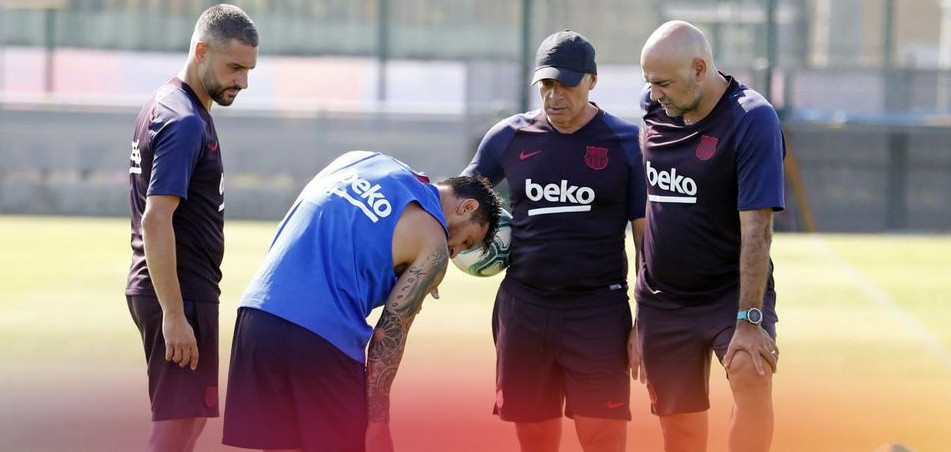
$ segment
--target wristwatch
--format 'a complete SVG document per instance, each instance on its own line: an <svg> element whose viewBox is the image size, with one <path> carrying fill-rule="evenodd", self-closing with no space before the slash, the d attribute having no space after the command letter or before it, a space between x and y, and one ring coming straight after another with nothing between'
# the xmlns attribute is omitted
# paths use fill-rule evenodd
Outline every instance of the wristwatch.
<svg viewBox="0 0 951 452"><path fill-rule="evenodd" d="M752 307L746 310L740 310L737 316L737 320L744 320L752 324L757 325L761 325L763 318L763 314L760 308Z"/></svg>

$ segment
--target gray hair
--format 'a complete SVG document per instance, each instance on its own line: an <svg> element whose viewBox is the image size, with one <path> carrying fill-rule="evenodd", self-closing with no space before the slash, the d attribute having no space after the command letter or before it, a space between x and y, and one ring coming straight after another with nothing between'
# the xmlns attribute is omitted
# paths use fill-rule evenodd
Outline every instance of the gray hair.
<svg viewBox="0 0 951 452"><path fill-rule="evenodd" d="M245 44L254 47L258 46L259 39L257 29L251 18L239 7L228 4L219 4L206 9L198 19L192 38L192 46L198 41L204 41L216 45L225 45L234 38Z"/></svg>

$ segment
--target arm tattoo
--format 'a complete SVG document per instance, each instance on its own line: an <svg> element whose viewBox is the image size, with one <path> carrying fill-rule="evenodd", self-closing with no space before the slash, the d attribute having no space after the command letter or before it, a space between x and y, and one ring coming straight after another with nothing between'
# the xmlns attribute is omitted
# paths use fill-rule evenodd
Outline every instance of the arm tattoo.
<svg viewBox="0 0 951 452"><path fill-rule="evenodd" d="M425 297L431 289L437 277L442 274L448 263L448 251L444 247L424 257L421 262L414 262L401 276L392 291L374 330L369 344L367 366L368 417L370 421L389 422L389 411L390 389L400 363L405 345L408 331Z"/></svg>

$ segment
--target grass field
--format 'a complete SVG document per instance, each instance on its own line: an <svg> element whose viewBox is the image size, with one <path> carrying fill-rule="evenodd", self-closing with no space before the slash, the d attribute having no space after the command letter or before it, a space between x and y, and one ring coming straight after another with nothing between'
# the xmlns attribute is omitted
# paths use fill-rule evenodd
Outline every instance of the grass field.
<svg viewBox="0 0 951 452"><path fill-rule="evenodd" d="M951 450L951 236L819 235L777 234L773 247L781 321L778 327L782 359L775 380L774 398L777 420L773 451L872 451L887 443L901 443L915 452ZM124 301L123 290L129 260L128 219L107 219L0 216L0 429L0 451L142 451L149 424L145 369L141 345ZM392 425L397 449L406 452L503 452L516 450L513 428L490 415L494 396L494 355L489 326L492 300L500 278L477 279L451 268L441 290L442 300L428 300L413 327L404 361L393 390ZM232 221L228 223L221 314L221 383L224 387L236 303L270 241L275 224ZM631 400L634 416L629 428L629 451L661 451L660 427L649 412L646 390L635 383ZM731 399L721 369L713 369L710 451L724 451L724 433ZM203 451L234 450L220 445L221 418L210 420L198 448ZM571 425L565 424L562 451L579 451Z"/></svg>

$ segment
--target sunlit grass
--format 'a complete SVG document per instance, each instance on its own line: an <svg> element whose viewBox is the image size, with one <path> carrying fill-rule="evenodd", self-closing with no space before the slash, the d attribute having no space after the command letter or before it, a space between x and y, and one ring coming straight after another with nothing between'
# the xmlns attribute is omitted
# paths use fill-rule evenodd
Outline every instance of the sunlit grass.
<svg viewBox="0 0 951 452"><path fill-rule="evenodd" d="M776 234L773 245L779 316L780 371L775 377L776 433L773 451L871 451L885 442L901 441L917 452L951 450L951 437L946 430L951 414L951 369L920 338L932 337L946 352L951 346L951 236ZM123 291L130 258L128 218L0 217L0 444L0 450L129 450L140 448L147 424L147 404L141 344L128 312ZM513 444L514 432L490 416L494 362L489 321L496 288L502 277L474 278L450 266L437 300L427 300L411 332L404 363L394 389L394 435L399 449L417 452L454 449L432 445L440 440L418 435L421 422L435 422L428 410L464 410L459 421L476 419L506 435L501 444ZM221 304L221 382L225 383L235 306L271 241L277 222L228 221ZM660 433L655 419L647 413L646 391L635 383L632 392L633 423L629 450L659 450ZM721 369L712 370L711 451L724 451L723 433L729 413L729 395ZM912 320L902 321L868 294L877 293ZM218 433L208 433L202 450L217 450ZM566 426L563 451L575 451L572 429ZM89 399L114 408L90 415ZM128 439L111 432L123 424ZM35 435L33 425L50 427ZM51 400L43 406L27 401ZM221 428L218 419L208 429Z"/></svg>

